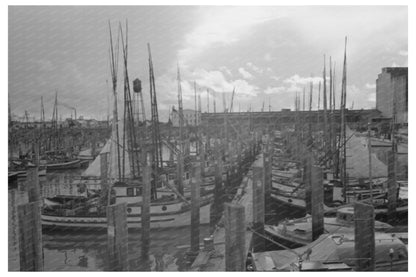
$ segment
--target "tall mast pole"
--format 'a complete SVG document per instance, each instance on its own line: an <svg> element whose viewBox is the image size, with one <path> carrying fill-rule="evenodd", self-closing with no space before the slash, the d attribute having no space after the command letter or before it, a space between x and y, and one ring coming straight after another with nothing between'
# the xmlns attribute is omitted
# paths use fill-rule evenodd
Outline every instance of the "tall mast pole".
<svg viewBox="0 0 416 277"><path fill-rule="evenodd" d="M324 124L323 128L324 130L323 134L324 138L324 152L328 151L327 150L328 144L328 133L327 135L328 129L327 108L327 100L326 81L326 59L324 54L324 61L323 80L323 99L324 117Z"/></svg>
<svg viewBox="0 0 416 277"><path fill-rule="evenodd" d="M207 89L207 113L211 112L210 111L209 106L209 89Z"/></svg>
<svg viewBox="0 0 416 277"><path fill-rule="evenodd" d="M162 152L161 151L162 147L159 126L158 110L157 101L157 95L156 93L155 82L153 64L152 60L150 44L148 42L149 67L150 91L151 105L152 127L152 146L153 152L152 150L153 155L152 159L153 175L154 181L152 185L152 199L157 199L157 193L156 189L158 184L159 176L158 170L163 168Z"/></svg>
<svg viewBox="0 0 416 277"><path fill-rule="evenodd" d="M139 177L140 168L139 161L138 153L136 150L137 147L136 142L136 136L134 122L134 116L133 105L131 97L130 84L128 73L127 63L128 59L128 26L126 20L126 36L124 44L123 32L120 23L120 30L122 41L123 54L124 66L124 107L125 113L124 124L126 131L123 136L127 135L127 147L129 156L130 168L133 179Z"/></svg>
<svg viewBox="0 0 416 277"><path fill-rule="evenodd" d="M213 103L214 109L214 113L216 113L216 91L214 91L214 96Z"/></svg>
<svg viewBox="0 0 416 277"><path fill-rule="evenodd" d="M330 114L329 119L329 139L328 150L329 148L328 154L330 158L329 160L329 164L332 169L334 164L333 161L333 150L334 152L333 145L333 118L334 114L332 102L333 103L332 99L333 97L333 86L332 81L333 83L332 76L332 58L330 55L329 62L330 67L329 70L330 79L329 84L329 91L330 89L329 96L329 110Z"/></svg>
<svg viewBox="0 0 416 277"><path fill-rule="evenodd" d="M114 99L113 108L113 129L112 133L117 135L116 136L117 155L118 177L120 182L122 179L121 170L120 145L119 130L118 126L117 95L117 77L118 65L119 43L119 39L117 39L116 53L114 53L112 34L110 22L109 21L110 44L110 67L113 87L112 85Z"/></svg>
<svg viewBox="0 0 416 277"><path fill-rule="evenodd" d="M346 57L346 53L347 37L345 37L344 63L343 68L342 84L341 101L341 148L341 156L340 160L341 176L341 181L343 185L344 191L345 203L347 200L346 193L347 189L346 160L346 127L345 117L346 95L346 87L347 77L346 72L347 68Z"/></svg>
<svg viewBox="0 0 416 277"><path fill-rule="evenodd" d="M179 64L177 66L177 71L178 93L178 101L179 123L179 149L177 165L178 169L177 179L178 185L178 189L179 193L183 194L183 155L184 151L183 132L183 114L182 97L182 93L181 82Z"/></svg>

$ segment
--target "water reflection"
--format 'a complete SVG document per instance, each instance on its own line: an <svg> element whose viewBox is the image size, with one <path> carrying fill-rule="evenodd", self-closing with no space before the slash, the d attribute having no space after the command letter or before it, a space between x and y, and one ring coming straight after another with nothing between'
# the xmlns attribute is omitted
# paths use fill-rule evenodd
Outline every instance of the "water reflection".
<svg viewBox="0 0 416 277"><path fill-rule="evenodd" d="M44 232L43 238L45 257L45 270L50 271L81 271L107 270L106 266L107 256L107 234L102 231L79 231L61 230L59 231L49 230ZM189 266L185 258L185 254L189 247L190 237L190 227L185 227L181 228L177 228L156 230L151 232L150 255L148 262L141 259L141 235L139 230L133 230L129 231L129 240L128 250L129 266L130 270L139 271L180 271L187 270ZM201 226L201 240L208 235L209 226Z"/></svg>

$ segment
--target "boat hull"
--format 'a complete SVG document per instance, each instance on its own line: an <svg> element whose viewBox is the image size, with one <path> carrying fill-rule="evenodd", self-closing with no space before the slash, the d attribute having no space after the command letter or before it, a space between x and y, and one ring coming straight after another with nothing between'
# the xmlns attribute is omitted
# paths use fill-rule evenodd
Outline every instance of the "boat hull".
<svg viewBox="0 0 416 277"><path fill-rule="evenodd" d="M46 164L45 166L48 172L49 171L62 170L73 169L77 169L81 167L81 163L80 160L75 160L73 161L61 163L51 164Z"/></svg>
<svg viewBox="0 0 416 277"><path fill-rule="evenodd" d="M82 229L103 229L107 228L107 217L89 217L67 216L58 216L41 214L43 228L62 228L69 229L67 228ZM190 226L191 222L191 209L169 214L151 214L150 223L150 229L168 228ZM141 229L141 214L127 215L127 225L129 229ZM200 224L209 224L210 220L210 203L208 203L201 205L200 212Z"/></svg>

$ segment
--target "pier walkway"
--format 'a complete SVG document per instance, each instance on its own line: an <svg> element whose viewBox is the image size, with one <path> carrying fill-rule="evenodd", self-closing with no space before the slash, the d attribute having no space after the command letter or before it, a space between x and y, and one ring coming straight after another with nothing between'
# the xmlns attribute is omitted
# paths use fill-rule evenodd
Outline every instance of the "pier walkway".
<svg viewBox="0 0 416 277"><path fill-rule="evenodd" d="M191 271L225 271L225 230L223 222L224 218L224 214L212 235L214 244L214 250L208 250L202 249L191 266ZM245 210L245 220L246 226L251 226L253 222L253 175L252 166L263 166L263 159L262 154L257 156L256 160L252 165L246 176L244 178L235 196L232 201L233 204L238 204L244 206ZM253 233L247 227L245 237L245 250L244 257L246 257L251 247Z"/></svg>

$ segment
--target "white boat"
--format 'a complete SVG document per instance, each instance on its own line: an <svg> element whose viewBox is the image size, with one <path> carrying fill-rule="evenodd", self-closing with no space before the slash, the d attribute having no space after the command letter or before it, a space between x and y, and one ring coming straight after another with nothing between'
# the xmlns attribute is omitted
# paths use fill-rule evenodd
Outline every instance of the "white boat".
<svg viewBox="0 0 416 277"><path fill-rule="evenodd" d="M65 203L58 203L52 198L45 199L45 206L42 213L42 226L47 227L84 228L107 228L107 219L105 213L105 206L101 207L98 205L99 199L95 198L88 199L85 197L67 197L68 201L64 200ZM165 197L151 203L150 210L150 228L164 228L186 226L190 225L191 215L190 202L186 200ZM124 183L116 183L113 188L115 204L123 203L127 203L127 220L128 228L141 228L141 204L142 206L141 186L127 185ZM211 196L201 197L200 216L200 224L208 224L210 219L210 210ZM58 197L62 199L66 197Z"/></svg>
<svg viewBox="0 0 416 277"><path fill-rule="evenodd" d="M285 245L290 248L298 247L306 245L312 242L312 217L308 215L301 218L290 220L285 220L276 225L265 225L265 233L273 239ZM354 231L354 207L345 207L337 210L336 217L324 217L324 233L330 233L339 232L353 233ZM387 231L393 228L392 226L386 223L378 221L375 221L374 227L376 232L382 232Z"/></svg>

